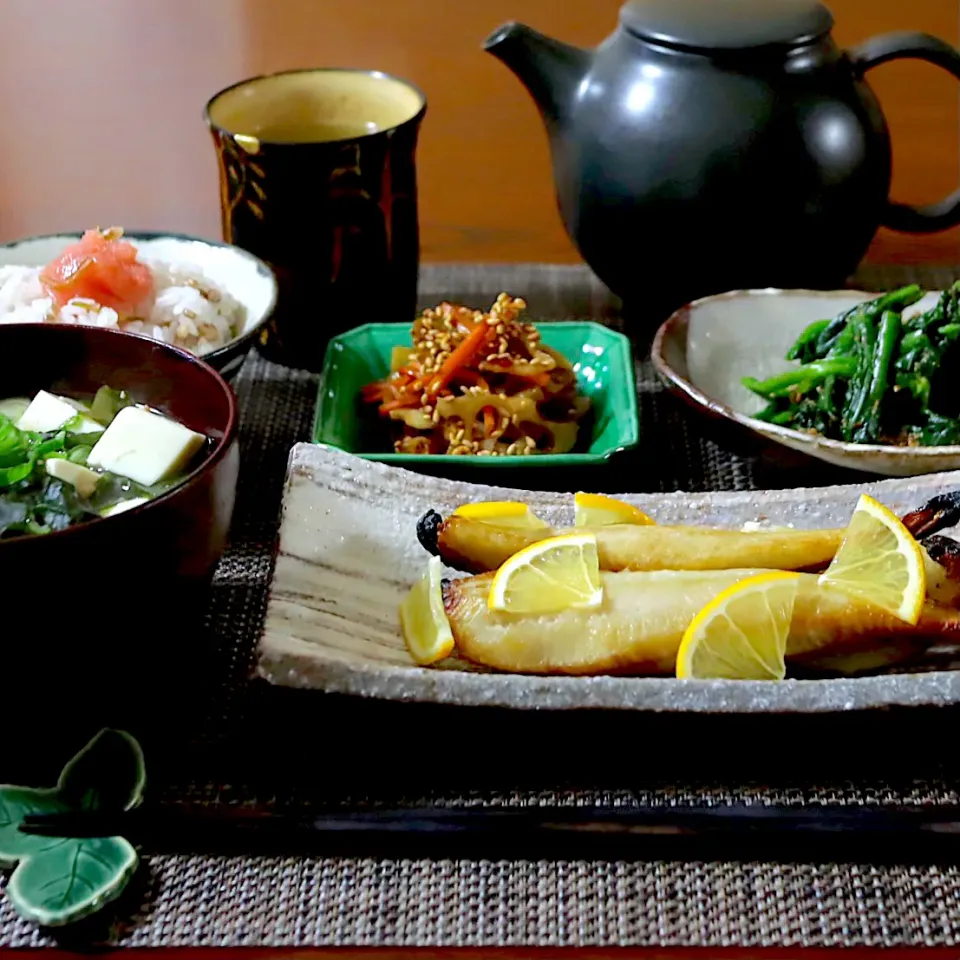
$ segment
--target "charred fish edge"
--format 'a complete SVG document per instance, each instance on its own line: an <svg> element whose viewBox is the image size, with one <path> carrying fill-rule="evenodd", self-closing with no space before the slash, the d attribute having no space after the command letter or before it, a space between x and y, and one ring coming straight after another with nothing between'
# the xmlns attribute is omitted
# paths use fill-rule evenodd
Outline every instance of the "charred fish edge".
<svg viewBox="0 0 960 960"><path fill-rule="evenodd" d="M902 519L904 525L914 538L919 540L960 523L960 490L952 492L935 496L920 508L905 515Z"/></svg>
<svg viewBox="0 0 960 960"><path fill-rule="evenodd" d="M960 582L960 543L948 537L937 535L923 538L922 544L930 558L946 570L949 579Z"/></svg>
<svg viewBox="0 0 960 960"><path fill-rule="evenodd" d="M443 522L442 516L437 512L431 509L421 517L417 523L416 530L418 541L430 554L436 556L440 555L438 543L439 528Z"/></svg>

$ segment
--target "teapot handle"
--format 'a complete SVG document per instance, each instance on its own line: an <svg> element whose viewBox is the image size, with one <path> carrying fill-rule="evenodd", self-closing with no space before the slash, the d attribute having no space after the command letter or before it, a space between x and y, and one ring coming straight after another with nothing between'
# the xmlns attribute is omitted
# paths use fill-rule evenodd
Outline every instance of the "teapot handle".
<svg viewBox="0 0 960 960"><path fill-rule="evenodd" d="M897 32L874 37L855 47L850 53L851 60L858 77L870 69L892 60L903 58L919 59L943 68L960 80L960 52L949 44L933 35L920 32ZM889 200L882 221L883 225L903 232L926 233L947 229L960 223L960 188L942 200L927 205L915 206Z"/></svg>

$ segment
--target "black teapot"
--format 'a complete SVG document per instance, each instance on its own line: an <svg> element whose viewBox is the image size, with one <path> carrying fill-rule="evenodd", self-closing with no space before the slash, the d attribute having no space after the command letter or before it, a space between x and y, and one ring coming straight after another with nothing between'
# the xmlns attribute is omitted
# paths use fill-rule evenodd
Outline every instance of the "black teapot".
<svg viewBox="0 0 960 960"><path fill-rule="evenodd" d="M891 143L881 107L863 75L872 67L903 56L929 61L960 78L960 53L945 42L921 32L878 36L845 53L831 38L832 14L818 0L633 0L621 7L619 28L595 50L581 50L546 37L521 24L509 23L495 31L483 45L517 75L537 104L549 131L559 206L567 230L585 260L635 315L645 314L654 324L665 312L701 295L748 287L839 287L855 269L880 224L911 233L937 231L960 223L960 191L931 206L913 207L888 200L891 177Z"/></svg>

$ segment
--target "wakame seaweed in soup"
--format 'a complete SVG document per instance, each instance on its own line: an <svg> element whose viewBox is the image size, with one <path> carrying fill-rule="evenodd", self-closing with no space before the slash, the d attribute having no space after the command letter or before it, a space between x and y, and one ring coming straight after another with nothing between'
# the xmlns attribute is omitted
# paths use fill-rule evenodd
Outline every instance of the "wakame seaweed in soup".
<svg viewBox="0 0 960 960"><path fill-rule="evenodd" d="M145 406L135 404L126 393L104 385L88 402L41 391L32 399L15 397L0 401L0 539L51 533L99 517L107 517L147 502L181 482L196 462L208 438Z"/></svg>

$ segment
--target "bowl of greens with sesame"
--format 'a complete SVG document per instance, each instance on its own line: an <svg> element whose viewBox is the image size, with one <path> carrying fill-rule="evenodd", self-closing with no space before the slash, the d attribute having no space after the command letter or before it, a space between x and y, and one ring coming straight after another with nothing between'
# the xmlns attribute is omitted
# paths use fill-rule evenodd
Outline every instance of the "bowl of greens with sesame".
<svg viewBox="0 0 960 960"><path fill-rule="evenodd" d="M880 295L857 291L756 290L736 291L698 300L677 311L659 330L653 346L653 363L661 376L676 394L706 415L723 419L768 443L781 445L840 467L889 476L911 476L960 468L960 283L943 292L928 292L913 284Z"/></svg>

